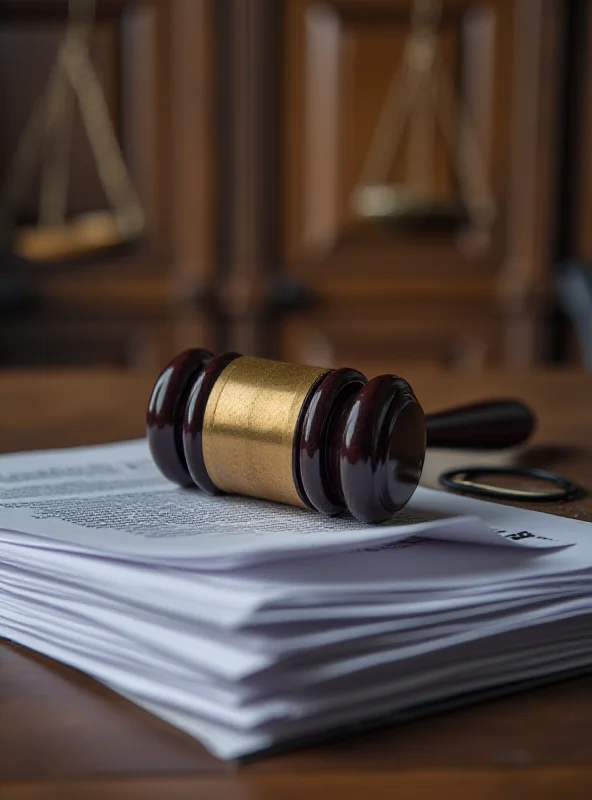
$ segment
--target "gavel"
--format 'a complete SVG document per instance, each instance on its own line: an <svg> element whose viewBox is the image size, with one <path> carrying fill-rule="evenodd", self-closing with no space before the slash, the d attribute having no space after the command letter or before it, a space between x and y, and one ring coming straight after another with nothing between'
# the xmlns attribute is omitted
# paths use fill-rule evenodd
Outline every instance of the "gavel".
<svg viewBox="0 0 592 800"><path fill-rule="evenodd" d="M347 511L363 523L381 523L406 505L419 483L427 447L474 449L496 449L522 444L532 432L536 420L526 404L513 399L477 403L425 416L410 384L395 374L383 374L368 380L361 372L350 368L330 369L299 365L229 353L216 356L206 349L190 349L176 356L156 379L147 410L147 437L153 460L164 476L182 487L196 487L209 494L238 494L308 508L331 516Z"/></svg>

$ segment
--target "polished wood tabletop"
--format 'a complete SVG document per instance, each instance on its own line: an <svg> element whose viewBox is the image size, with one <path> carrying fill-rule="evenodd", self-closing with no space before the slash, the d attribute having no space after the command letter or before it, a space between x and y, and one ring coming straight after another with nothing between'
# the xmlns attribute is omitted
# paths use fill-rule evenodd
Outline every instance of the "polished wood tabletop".
<svg viewBox="0 0 592 800"><path fill-rule="evenodd" d="M262 758L246 766L224 763L211 756L198 742L145 712L80 673L8 642L0 644L0 800L30 800L34 798L210 798L214 800L295 800L414 797L478 798L592 798L592 677L578 678L378 731L362 733L283 755ZM0 374L0 450L7 451L97 443L141 436L144 430L144 409L155 375L96 372L16 372ZM421 372L406 374L426 412L493 396L519 396L531 404L540 420L536 434L528 448L487 457L487 463L514 463L552 469L592 490L592 375L573 372L465 375ZM434 486L439 469L467 461L467 454L430 453L423 480ZM592 521L592 499L586 497L566 504L540 507L551 513Z"/></svg>

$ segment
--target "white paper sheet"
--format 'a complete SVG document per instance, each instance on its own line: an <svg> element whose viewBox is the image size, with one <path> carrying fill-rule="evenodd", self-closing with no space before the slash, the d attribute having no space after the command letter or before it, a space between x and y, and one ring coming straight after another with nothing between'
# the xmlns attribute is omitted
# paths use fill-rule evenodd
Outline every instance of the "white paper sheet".
<svg viewBox="0 0 592 800"><path fill-rule="evenodd" d="M396 515L390 523L377 526L364 526L349 517L329 519L313 512L237 497L211 498L198 491L179 489L160 477L150 458L145 440L123 444L0 457L0 540L20 542L17 532L52 541L54 547L71 548L108 553L112 557L122 557L216 567L227 569L245 563L315 552L349 550L359 547L379 546L414 536L419 536L517 548L552 548L571 544L571 527L564 527L562 538L551 535L542 522L543 535L531 530L526 538L512 538L521 532L508 525L502 534L482 522L478 516L451 514L432 498L429 490L418 490L413 509Z"/></svg>

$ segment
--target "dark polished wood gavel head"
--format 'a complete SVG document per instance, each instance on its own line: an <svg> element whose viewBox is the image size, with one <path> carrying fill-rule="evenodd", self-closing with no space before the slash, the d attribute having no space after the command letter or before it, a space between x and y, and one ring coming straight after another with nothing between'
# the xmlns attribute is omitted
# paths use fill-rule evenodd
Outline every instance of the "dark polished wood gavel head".
<svg viewBox="0 0 592 800"><path fill-rule="evenodd" d="M147 414L148 443L156 465L168 479L184 487L194 486L209 494L234 493L286 503L334 515L346 510L359 520L370 524L383 521L407 504L419 482L427 446L476 449L493 449L520 444L531 434L535 419L527 406L517 400L502 400L470 405L426 417L410 385L398 375L381 375L369 380L354 368L328 369L297 365L228 353L217 356L206 350L195 349L182 352L162 371L152 391Z"/></svg>

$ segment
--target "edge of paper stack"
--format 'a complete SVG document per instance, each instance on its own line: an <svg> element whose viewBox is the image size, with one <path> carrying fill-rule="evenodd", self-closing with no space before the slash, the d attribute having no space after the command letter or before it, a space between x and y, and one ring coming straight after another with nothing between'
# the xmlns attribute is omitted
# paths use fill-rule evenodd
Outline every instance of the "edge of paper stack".
<svg viewBox="0 0 592 800"><path fill-rule="evenodd" d="M592 527L588 523L482 502L420 488L405 511L383 526L365 527L350 518L326 519L314 513L241 498L210 498L196 491L178 489L158 476L144 441L0 457L0 635L81 670L194 737L223 759L240 758L394 720L400 721L586 671L592 666Z"/></svg>

